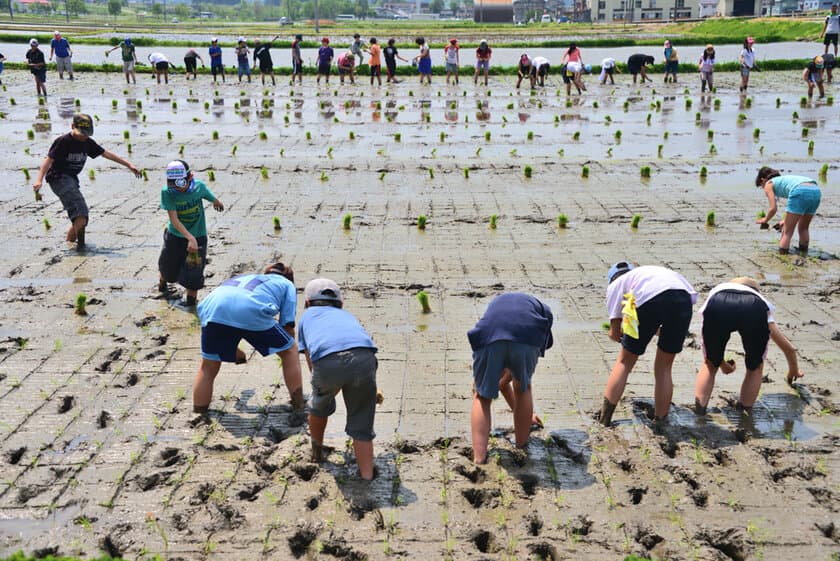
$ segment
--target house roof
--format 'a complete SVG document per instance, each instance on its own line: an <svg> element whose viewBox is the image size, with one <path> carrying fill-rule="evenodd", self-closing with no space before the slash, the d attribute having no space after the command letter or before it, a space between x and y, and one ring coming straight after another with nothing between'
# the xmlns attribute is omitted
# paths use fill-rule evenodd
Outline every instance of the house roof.
<svg viewBox="0 0 840 561"><path fill-rule="evenodd" d="M33 4L48 5L51 3L47 0L18 0L16 1L20 4L30 5Z"/></svg>

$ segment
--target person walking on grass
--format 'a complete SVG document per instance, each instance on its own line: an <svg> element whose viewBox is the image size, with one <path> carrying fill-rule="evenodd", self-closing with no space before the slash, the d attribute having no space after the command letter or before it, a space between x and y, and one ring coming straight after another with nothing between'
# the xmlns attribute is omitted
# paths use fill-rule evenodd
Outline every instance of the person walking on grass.
<svg viewBox="0 0 840 561"><path fill-rule="evenodd" d="M170 294L168 283L178 283L186 289L186 295L179 305L189 309L197 305L197 291L204 287L204 270L207 259L207 232L204 208L204 200L210 201L214 209L220 212L224 210L224 205L202 181L196 179L188 164L183 160L175 160L168 164L166 170L166 184L160 195L160 207L167 212L169 220L163 236L163 244L158 263L160 275L158 289L161 294L165 296Z"/></svg>
<svg viewBox="0 0 840 561"><path fill-rule="evenodd" d="M531 380L538 361L553 344L551 331L553 316L549 307L533 296L522 293L505 293L496 297L491 301L482 317L467 334L473 353L473 369L474 391L471 415L471 428L474 463L480 464L487 463L489 438L491 426L491 402L498 397L500 386L506 387L505 380L512 384L512 404L515 439L515 445L521 449L527 445L534 416ZM507 389L501 392L508 398ZM508 372L512 378L504 378Z"/></svg>
<svg viewBox="0 0 840 561"><path fill-rule="evenodd" d="M138 61L137 60L135 46L130 37L127 37L117 45L105 52L105 56L117 49L121 49L121 57L123 69L127 84L136 83L135 67Z"/></svg>
<svg viewBox="0 0 840 561"><path fill-rule="evenodd" d="M65 71L69 73L69 80L74 80L72 61L72 50L66 38L63 38L59 31L55 31L51 44L50 55L49 60L52 61L54 55L60 80L63 80L63 76Z"/></svg>
<svg viewBox="0 0 840 561"><path fill-rule="evenodd" d="M169 72L170 68L175 69L175 65L171 63L163 53L156 52L148 54L148 60L155 69L157 84L161 84L161 76L163 76L165 84L168 84Z"/></svg>
<svg viewBox="0 0 840 561"><path fill-rule="evenodd" d="M281 361L285 386L289 393L292 407L293 421L297 424L303 424L304 403L300 364L295 337L296 293L293 270L281 262L266 266L262 273L237 276L224 282L208 294L198 305L197 311L201 327L201 359L193 387L193 411L206 416L212 401L214 383L223 362L242 364L247 362L246 354L237 346L243 338L263 356L276 354Z"/></svg>
<svg viewBox="0 0 840 561"><path fill-rule="evenodd" d="M299 85L302 85L303 67L303 62L301 54L301 49L300 45L303 39L302 34L296 34L291 45L292 63L292 76L290 81L290 85L294 84L295 77L297 77Z"/></svg>
<svg viewBox="0 0 840 561"><path fill-rule="evenodd" d="M459 46L456 38L451 38L445 47L444 52L446 76L446 82L448 86L450 83L450 79L453 75L456 86L459 82Z"/></svg>
<svg viewBox="0 0 840 561"><path fill-rule="evenodd" d="M712 44L707 44L699 60L698 65L701 78L701 93L705 92L707 87L710 93L713 92L713 81L715 58L715 50Z"/></svg>
<svg viewBox="0 0 840 561"><path fill-rule="evenodd" d="M664 82L669 83L669 76L672 83L677 83L677 75L679 66L679 62L677 50L671 44L670 40L666 40L664 44L664 55L665 71Z"/></svg>
<svg viewBox="0 0 840 561"><path fill-rule="evenodd" d="M490 61L492 54L492 50L489 46L487 40L482 39L476 51L476 59L474 77L474 84L478 84L479 77L483 72L484 80L484 85L488 86L488 81Z"/></svg>
<svg viewBox="0 0 840 561"><path fill-rule="evenodd" d="M378 80L378 85L382 86L381 75L381 49L375 37L371 37L369 44L368 50L370 57L368 62L370 70L370 83L372 87L374 83L374 79Z"/></svg>
<svg viewBox="0 0 840 561"><path fill-rule="evenodd" d="M775 228L781 229L781 237L779 243L779 254L789 254L794 231L798 231L799 239L799 246L798 250L801 255L807 256L810 238L809 227L820 203L821 197L821 192L816 181L808 177L792 175L782 175L778 170L765 166L759 170L754 184L763 190L768 200L769 206L764 217L758 219L756 223L762 225L769 225L771 219L776 215L778 208L778 198L787 198L787 204L784 215Z"/></svg>
<svg viewBox="0 0 840 561"><path fill-rule="evenodd" d="M724 361L724 353L731 334L737 331L741 337L744 353L745 374L737 404L740 409L751 409L758 397L763 377L764 361L770 340L777 344L786 356L788 367L786 380L789 385L804 375L798 366L796 349L778 328L773 316L773 305L761 294L758 282L748 277L738 277L714 287L700 310L702 317L702 346L705 359L698 372L695 388L695 414L705 416L718 369L727 375L736 370L735 360Z"/></svg>
<svg viewBox="0 0 840 561"><path fill-rule="evenodd" d="M208 54L211 62L211 73L213 77L214 85L217 80L217 76L221 75L222 82L226 83L222 49L219 45L216 37L211 38L211 45L208 50ZM204 60L198 57L202 62L202 67L204 67Z"/></svg>
<svg viewBox="0 0 840 561"><path fill-rule="evenodd" d="M193 49L189 49L184 57L185 69L185 77L188 81L191 73L195 81L197 78L197 61L201 61L202 67L203 69L205 65L202 57ZM212 66L212 60L211 62L211 68ZM212 57L212 52L210 56Z"/></svg>
<svg viewBox="0 0 840 561"><path fill-rule="evenodd" d="M654 397L654 420L661 423L668 414L673 393L672 368L675 357L682 349L692 316L692 307L697 299L697 292L683 276L672 270L657 266L646 266L636 267L625 261L613 264L608 273L607 306L610 323L608 334L610 339L622 345L607 382L599 420L605 426L610 426L615 409L623 394L630 373L654 336L658 334L657 350L653 366L655 382Z"/></svg>
<svg viewBox="0 0 840 561"><path fill-rule="evenodd" d="M346 413L345 433L351 438L360 476L364 481L374 478L374 422L377 399L376 375L378 364L376 356L377 349L371 338L356 318L343 308L344 303L340 289L334 281L322 277L308 282L304 290L305 310L301 318L298 333L298 345L300 352L305 353L306 361L312 376L311 382L312 388L308 421L311 438L312 459L318 463L326 460L330 449L324 445L324 436L329 417L336 411L336 396L340 392L345 403Z"/></svg>
<svg viewBox="0 0 840 561"><path fill-rule="evenodd" d="M803 72L802 76L808 87L807 94L809 99L813 97L814 87L816 85L819 91L819 99L823 99L825 95L823 80L824 64L824 57L819 55L809 62Z"/></svg>
<svg viewBox="0 0 840 561"><path fill-rule="evenodd" d="M384 56L386 64L387 74L387 78L386 82L400 83L401 81L396 78L396 59L402 60L404 62L409 62L408 60L400 56L396 47L394 38L390 38L384 51Z"/></svg>
<svg viewBox="0 0 840 561"><path fill-rule="evenodd" d="M71 131L57 138L51 146L40 168L32 189L38 194L45 178L51 189L61 201L71 223L66 235L66 241L76 243L77 251L84 252L86 244L85 232L89 219L89 212L87 204L81 192L78 177L84 167L87 157L96 158L102 156L127 168L138 178L143 175L132 163L101 147L92 137L94 129L92 119L88 114L78 113L73 118Z"/></svg>
<svg viewBox="0 0 840 561"><path fill-rule="evenodd" d="M47 97L46 80L46 63L44 54L39 48L39 44L36 38L32 38L29 42L30 48L26 53L27 65L34 79L36 87L36 95Z"/></svg>
<svg viewBox="0 0 840 561"><path fill-rule="evenodd" d="M637 80L637 75L641 75L641 83L650 82L654 82L647 74L647 66L655 64L655 57L639 53L630 56L627 61L628 71L632 76L634 85Z"/></svg>
<svg viewBox="0 0 840 561"><path fill-rule="evenodd" d="M820 35L821 38L824 38L824 54L828 54L830 45L834 45L834 56L836 57L838 53L838 36L840 36L840 14L838 14L838 5L834 3L831 7L831 13L826 17L823 29Z"/></svg>
<svg viewBox="0 0 840 561"><path fill-rule="evenodd" d="M415 42L419 48L419 53L415 56L413 60L417 67L420 78L420 84L422 85L425 80L429 85L431 84L432 68L432 63L430 53L430 48L423 37L416 37Z"/></svg>
<svg viewBox="0 0 840 561"><path fill-rule="evenodd" d="M270 50L273 42L279 38L279 35L275 35L272 39L258 44L253 51L254 70L256 70L258 62L261 76L261 84L265 85L266 74L271 77L272 85L276 85L272 60Z"/></svg>
<svg viewBox="0 0 840 561"><path fill-rule="evenodd" d="M740 67L741 83L739 91L744 93L747 91L749 84L750 73L755 66L755 53L753 48L754 40L751 36L745 39L742 50L739 56Z"/></svg>
<svg viewBox="0 0 840 561"><path fill-rule="evenodd" d="M321 77L324 76L326 85L328 84L330 75L331 65L334 58L334 49L329 46L330 41L328 37L323 37L321 43L316 60L317 70L316 84L320 84Z"/></svg>

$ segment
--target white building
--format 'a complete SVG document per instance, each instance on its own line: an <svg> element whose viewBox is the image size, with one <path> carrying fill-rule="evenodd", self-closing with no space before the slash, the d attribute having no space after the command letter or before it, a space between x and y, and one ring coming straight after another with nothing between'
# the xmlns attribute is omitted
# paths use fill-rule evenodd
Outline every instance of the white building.
<svg viewBox="0 0 840 561"><path fill-rule="evenodd" d="M671 21L678 19L687 19L699 17L697 0L593 0L592 13L593 22L608 22Z"/></svg>

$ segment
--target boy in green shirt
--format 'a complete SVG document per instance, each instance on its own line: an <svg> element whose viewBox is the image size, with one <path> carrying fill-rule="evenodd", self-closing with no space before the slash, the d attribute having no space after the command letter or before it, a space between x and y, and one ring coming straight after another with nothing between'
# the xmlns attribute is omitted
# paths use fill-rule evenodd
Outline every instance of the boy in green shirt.
<svg viewBox="0 0 840 561"><path fill-rule="evenodd" d="M224 206L202 181L195 179L187 163L182 160L176 160L169 163L166 170L167 184L161 191L161 208L168 212L169 223L164 233L164 243L159 259L160 280L158 288L163 295L169 292L168 282L177 282L186 289L186 296L180 305L191 308L197 304L197 290L204 287L204 268L206 263L207 241L207 234L203 200L211 201L215 210L223 212Z"/></svg>

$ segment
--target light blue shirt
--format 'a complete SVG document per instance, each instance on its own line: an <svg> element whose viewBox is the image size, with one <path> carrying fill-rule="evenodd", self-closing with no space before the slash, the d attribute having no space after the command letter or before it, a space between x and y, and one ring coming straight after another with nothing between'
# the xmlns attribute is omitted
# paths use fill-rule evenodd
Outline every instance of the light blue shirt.
<svg viewBox="0 0 840 561"><path fill-rule="evenodd" d="M278 323L282 326L295 325L297 296L295 286L285 277L275 274L253 274L236 277L225 282L214 290L199 303L197 310L202 328L211 322L251 331L262 331L272 328ZM274 319L279 313L279 321Z"/></svg>
<svg viewBox="0 0 840 561"><path fill-rule="evenodd" d="M350 313L342 309L329 306L313 306L306 309L301 318L298 333L299 348L301 352L309 351L310 359L314 362L330 354L355 348L369 348L376 352L376 348L371 338L355 317Z"/></svg>
<svg viewBox="0 0 840 561"><path fill-rule="evenodd" d="M806 185L807 188L817 188L817 182L809 177L790 175L782 175L771 179L773 186L774 195L778 198L789 198L791 191L795 188L804 183L809 183L813 185Z"/></svg>

